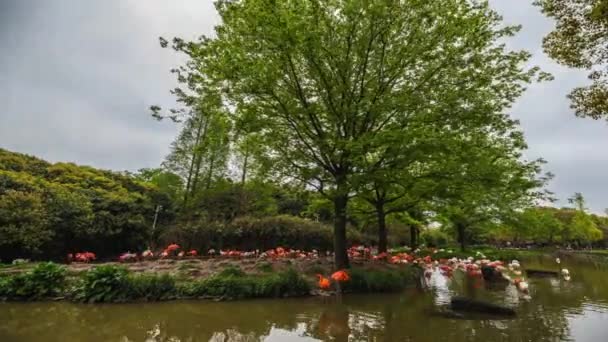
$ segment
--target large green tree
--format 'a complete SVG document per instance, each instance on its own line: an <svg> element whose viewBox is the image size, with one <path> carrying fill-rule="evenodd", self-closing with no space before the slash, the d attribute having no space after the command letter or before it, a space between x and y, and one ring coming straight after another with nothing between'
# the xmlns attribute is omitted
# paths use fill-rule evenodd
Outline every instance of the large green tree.
<svg viewBox="0 0 608 342"><path fill-rule="evenodd" d="M525 86L539 71L535 68L527 70L523 67L530 55L526 52L509 52L499 41L515 33L518 28L501 25L500 17L489 8L487 2L462 0L426 1L297 0L293 1L254 0L217 1L217 7L222 23L216 27L216 36L191 43L175 38L173 47L190 56L189 62L177 71L185 87L176 93L185 103L211 83L223 91L223 102L237 120L255 118L258 132L272 153L273 166L294 179L300 179L317 188L333 202L335 263L338 268L349 266L346 250L346 215L348 202L355 192L360 179L376 171L377 165L363 162L364 156L373 155L378 162L399 151L392 147L402 145L403 139L417 139L415 132L456 129L488 120L508 106L521 94ZM479 102L486 95L495 100ZM466 110L473 105L475 111Z"/></svg>
<svg viewBox="0 0 608 342"><path fill-rule="evenodd" d="M592 70L589 77L592 83L588 86L575 88L569 96L572 102L572 108L576 110L576 115L582 117L590 117L594 119L608 118L608 0L536 0L535 4L541 7L543 13L556 21L555 29L544 38L543 46L546 53L558 62L570 67Z"/></svg>

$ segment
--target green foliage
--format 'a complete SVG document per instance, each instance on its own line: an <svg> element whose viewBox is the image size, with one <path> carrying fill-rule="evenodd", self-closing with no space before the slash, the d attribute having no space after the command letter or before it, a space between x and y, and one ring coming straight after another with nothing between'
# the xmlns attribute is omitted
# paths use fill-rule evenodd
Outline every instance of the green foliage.
<svg viewBox="0 0 608 342"><path fill-rule="evenodd" d="M221 273L211 277L194 283L186 284L181 290L184 295L190 297L212 297L230 299L271 297L292 296L301 296L309 293L311 287L294 269L290 269L279 273L259 276L255 276L238 274L225 274Z"/></svg>
<svg viewBox="0 0 608 342"><path fill-rule="evenodd" d="M238 266L230 265L229 266L225 268L219 273L218 272L218 277L243 277L246 275L244 271L239 268Z"/></svg>
<svg viewBox="0 0 608 342"><path fill-rule="evenodd" d="M536 0L535 4L541 7L542 11L556 22L555 29L546 36L543 42L544 51L552 58L565 65L576 68L593 70L589 76L593 83L588 86L575 88L569 96L577 116L598 119L603 118L608 119L608 61L608 0Z"/></svg>
<svg viewBox="0 0 608 342"><path fill-rule="evenodd" d="M146 168L144 169L140 169L135 175L136 178L142 181L155 185L161 193L168 195L172 202L176 203L181 199L183 188L183 180L176 174L159 168L153 169Z"/></svg>
<svg viewBox="0 0 608 342"><path fill-rule="evenodd" d="M443 247L447 246L450 241L450 237L444 232L439 229L427 229L420 233L420 238L422 243L429 247Z"/></svg>
<svg viewBox="0 0 608 342"><path fill-rule="evenodd" d="M127 300L129 295L128 282L128 272L124 267L109 265L104 265L93 268L85 273L81 282L75 290L74 296L77 300L90 303L105 302L121 302Z"/></svg>
<svg viewBox="0 0 608 342"><path fill-rule="evenodd" d="M13 300L33 300L49 298L61 294L66 282L66 269L59 265L49 262L39 264L30 271L11 276L5 277L4 279L0 278L0 297L4 297Z"/></svg>
<svg viewBox="0 0 608 342"><path fill-rule="evenodd" d="M9 259L17 254L10 253L11 250L21 250L30 253L39 252L41 247L46 243L50 241L54 234L52 228L49 223L48 214L44 204L43 197L39 194L13 190L8 190L0 195L0 235L2 238L0 241L0 246L9 252L5 254L0 252L0 258ZM0 179L7 175L0 171Z"/></svg>
<svg viewBox="0 0 608 342"><path fill-rule="evenodd" d="M262 272L268 273L273 272L273 267L271 263L267 262L263 262L256 265L256 269Z"/></svg>
<svg viewBox="0 0 608 342"><path fill-rule="evenodd" d="M591 215L586 212L584 196L577 192L570 200L575 208L530 207L520 212L514 212L511 217L506 218L489 229L487 236L490 240L499 241L530 242L541 244L553 244L557 243L568 244L574 243L578 245L596 243L603 238L604 232L608 227L608 218L596 215Z"/></svg>
<svg viewBox="0 0 608 342"><path fill-rule="evenodd" d="M160 275L154 274L131 274L124 268L119 266L103 265L92 269L86 272L75 288L72 295L75 300L91 303L108 302L123 302L137 300L157 301L171 299L177 297L178 292L175 278L167 274Z"/></svg>
<svg viewBox="0 0 608 342"><path fill-rule="evenodd" d="M586 243L590 243L602 239L603 235L602 231L598 229L596 225L590 216L583 212L578 211L572 220L570 231L571 237L576 240Z"/></svg>
<svg viewBox="0 0 608 342"><path fill-rule="evenodd" d="M0 237L0 259L10 259L35 256L48 258L63 259L67 253L92 249L100 256L142 248L148 240L156 204L162 204L166 209L161 216L161 224L172 217L168 195L161 192L154 185L142 182L127 174L118 173L65 163L51 164L32 157L0 149Z"/></svg>
<svg viewBox="0 0 608 342"><path fill-rule="evenodd" d="M359 191L368 183L407 169L399 179L414 183L413 178L426 176L435 165L427 156L432 152L434 162L464 151L452 141L470 144L474 135L511 137L519 134L513 130L517 124L503 114L535 77L546 78L537 68L527 69L525 65L531 54L525 52L512 52L496 42L515 34L519 28L502 25L499 17L486 2L448 1L330 1L319 4L305 0L270 2L263 0L219 1L217 8L222 21L213 37L191 42L176 38L172 47L190 57L185 66L177 69L178 80L185 85L174 92L188 110L208 112L224 112L245 134L253 134L267 150L262 152L273 175L282 179L297 180L319 189L333 205L335 218L336 266L348 266L346 251L346 215L350 194ZM161 38L161 46L166 47L169 41ZM513 149L524 148L517 141ZM209 101L221 95L222 101ZM399 183L391 178L386 184Z"/></svg>
<svg viewBox="0 0 608 342"><path fill-rule="evenodd" d="M127 286L125 297L131 300L139 300L143 299L149 301L160 301L175 298L177 289L175 279L171 276L167 274L160 275L152 274L144 274L134 275L130 274L126 280Z"/></svg>
<svg viewBox="0 0 608 342"><path fill-rule="evenodd" d="M353 268L349 272L351 279L343 284L343 289L348 292L370 293L385 292L394 292L399 291L413 284L414 278L414 271L410 268L385 270Z"/></svg>
<svg viewBox="0 0 608 342"><path fill-rule="evenodd" d="M248 217L239 217L226 224L203 222L190 225L186 224L177 226L165 233L163 241L180 243L187 248L195 248L202 251L206 251L210 248L233 248L243 250L265 250L281 246L295 249L310 250L314 249L321 250L331 250L333 247L332 228L324 224L296 217L282 215L262 218ZM369 244L369 240L355 230L349 230L348 239L351 244Z"/></svg>

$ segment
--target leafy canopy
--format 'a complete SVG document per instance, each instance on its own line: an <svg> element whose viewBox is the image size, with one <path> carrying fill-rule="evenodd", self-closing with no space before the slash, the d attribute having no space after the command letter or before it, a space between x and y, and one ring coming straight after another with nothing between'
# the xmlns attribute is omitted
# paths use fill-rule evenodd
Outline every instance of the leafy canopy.
<svg viewBox="0 0 608 342"><path fill-rule="evenodd" d="M569 96L572 102L571 107L576 110L576 115L582 117L590 117L594 119L608 118L608 0L536 0L535 5L540 6L544 14L556 21L556 29L545 37L543 44L544 50L552 58L566 66L591 70L589 77L592 83L588 86L575 88Z"/></svg>

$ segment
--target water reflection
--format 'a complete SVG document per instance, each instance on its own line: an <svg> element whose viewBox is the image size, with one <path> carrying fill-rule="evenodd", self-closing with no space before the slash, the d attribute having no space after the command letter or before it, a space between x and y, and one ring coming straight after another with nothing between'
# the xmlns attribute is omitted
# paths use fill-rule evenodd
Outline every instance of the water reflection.
<svg viewBox="0 0 608 342"><path fill-rule="evenodd" d="M530 298L525 298L511 285L500 288L488 289L471 279L456 272L451 278L446 278L436 271L428 280L428 291L412 289L400 294L359 296L346 296L341 303L334 299L318 298L291 300L248 301L228 303L202 302L178 302L120 305L78 305L63 303L0 304L0 341L127 341L131 342L200 341L449 341L604 341L608 340L608 289L605 285L606 270L588 265L574 263L568 266L572 274L571 282L548 278L530 280ZM454 319L430 314L437 308L446 305L454 294L470 296L512 306L519 312L515 319L496 319L488 317L474 317L470 319ZM538 259L532 266L542 268L551 266Z"/></svg>

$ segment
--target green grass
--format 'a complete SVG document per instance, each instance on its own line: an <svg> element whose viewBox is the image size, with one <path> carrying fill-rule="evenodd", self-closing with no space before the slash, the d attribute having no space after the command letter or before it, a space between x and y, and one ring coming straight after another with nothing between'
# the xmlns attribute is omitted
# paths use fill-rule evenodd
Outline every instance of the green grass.
<svg viewBox="0 0 608 342"><path fill-rule="evenodd" d="M273 267L271 263L267 262L263 262L256 265L256 269L261 272L268 273L274 272L273 271Z"/></svg>

